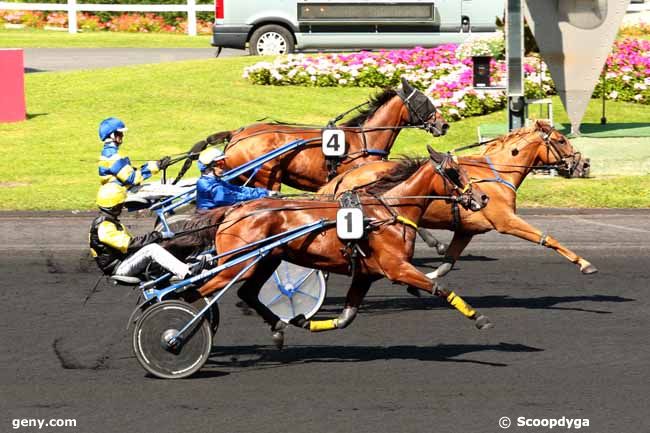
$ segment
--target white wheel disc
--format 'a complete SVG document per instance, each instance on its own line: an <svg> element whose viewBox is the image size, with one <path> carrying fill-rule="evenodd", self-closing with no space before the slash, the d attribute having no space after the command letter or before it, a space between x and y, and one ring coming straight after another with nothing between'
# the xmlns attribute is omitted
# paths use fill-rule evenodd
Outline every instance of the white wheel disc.
<svg viewBox="0 0 650 433"><path fill-rule="evenodd" d="M282 320L286 322L301 314L308 318L312 317L320 308L325 298L326 290L326 283L322 271L306 268L283 261L278 267L271 278L265 282L257 298Z"/></svg>
<svg viewBox="0 0 650 433"><path fill-rule="evenodd" d="M278 33L274 32L267 32L262 35L259 39L257 43L257 52L261 55L274 55L285 54L287 51L287 43L283 36Z"/></svg>

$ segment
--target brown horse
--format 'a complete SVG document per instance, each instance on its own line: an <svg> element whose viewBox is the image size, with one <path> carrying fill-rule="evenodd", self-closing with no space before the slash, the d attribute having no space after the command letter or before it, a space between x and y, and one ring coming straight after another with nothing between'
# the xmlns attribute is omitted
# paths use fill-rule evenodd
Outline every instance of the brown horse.
<svg viewBox="0 0 650 433"><path fill-rule="evenodd" d="M216 232L215 243L218 251L229 251L309 223L323 220L329 222L323 230L277 248L242 275L246 281L238 291L239 296L262 316L271 326L276 338L281 338L285 324L257 299L264 281L269 278L282 260L287 260L296 264L340 274L352 275L353 280L347 295L345 308L337 319L322 321L309 321L300 316L292 321L294 325L315 331L338 329L344 328L352 322L362 301L372 282L385 277L396 283L418 288L445 298L465 315L474 320L479 330L489 325L489 320L472 309L454 293L440 288L410 263L414 250L415 228L431 198L451 191L453 195L445 196L450 200L458 200L464 208L480 210L489 201L477 186L472 187L466 174L449 156L437 153L429 147L430 158L415 163L407 162L397 163L391 172L360 197L367 224L367 234L354 245L338 238L335 222L340 203L333 201L262 199L245 203L228 213ZM245 263L224 270L199 289L200 295L206 296L222 288L245 267ZM406 181L397 182L403 169L411 173ZM209 213L205 218L206 223L214 222ZM227 262L228 258L221 258L219 264Z"/></svg>
<svg viewBox="0 0 650 433"><path fill-rule="evenodd" d="M421 226L431 229L445 229L454 231L454 236L441 266L427 277L436 278L449 272L473 236L494 230L521 238L552 249L578 266L583 274L597 273L596 267L561 244L555 239L532 226L516 214L517 189L532 169L541 165L552 166L563 166L571 170L583 162L580 155L563 135L546 123L539 121L530 127L519 129L489 144L481 155L458 157L459 164L466 169L474 183L481 183L481 187L490 197L490 203L479 212L468 212L453 205L435 201L430 203L422 217ZM336 178L320 190L320 194L333 194L373 183L396 163L389 161L366 164Z"/></svg>
<svg viewBox="0 0 650 433"><path fill-rule="evenodd" d="M262 166L251 181L253 185L279 191L282 183L307 191L315 191L336 175L366 162L386 159L401 129L408 126L422 128L436 136L445 134L448 124L427 96L413 87L403 78L401 90L388 89L370 99L367 106L357 116L337 127L345 132L346 153L342 158L326 159L321 151L321 137L323 128L279 123L258 123L232 131L220 132L195 145L190 154L195 155L209 144L227 142L225 149L227 168L236 168L281 146L298 139L310 140L309 144L280 156ZM185 162L188 168L191 161Z"/></svg>

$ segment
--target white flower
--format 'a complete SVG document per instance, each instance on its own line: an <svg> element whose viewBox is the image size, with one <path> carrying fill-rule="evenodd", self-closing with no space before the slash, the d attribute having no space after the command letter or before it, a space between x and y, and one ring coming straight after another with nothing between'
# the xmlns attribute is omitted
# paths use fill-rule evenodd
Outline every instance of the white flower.
<svg viewBox="0 0 650 433"><path fill-rule="evenodd" d="M606 79L611 79L616 77L617 75L616 73L612 72L607 72L605 76Z"/></svg>
<svg viewBox="0 0 650 433"><path fill-rule="evenodd" d="M631 80L633 78L628 75L625 75L621 77L623 81L627 82Z"/></svg>
<svg viewBox="0 0 650 433"><path fill-rule="evenodd" d="M618 97L618 93L617 91L613 91L607 96L611 99L616 99Z"/></svg>
<svg viewBox="0 0 650 433"><path fill-rule="evenodd" d="M639 94L635 95L633 98L637 101L641 101L639 100L643 99L643 95Z"/></svg>
<svg viewBox="0 0 650 433"><path fill-rule="evenodd" d="M650 77L646 77L644 80L644 84L646 85L650 85Z"/></svg>
<svg viewBox="0 0 650 433"><path fill-rule="evenodd" d="M338 80L338 83L342 85L344 85L348 83L348 81L346 79L342 78Z"/></svg>
<svg viewBox="0 0 650 433"><path fill-rule="evenodd" d="M457 107L462 110L466 109L467 107L466 101L462 100L458 102Z"/></svg>
<svg viewBox="0 0 650 433"><path fill-rule="evenodd" d="M459 111L455 108L450 108L448 111L450 115L454 116L458 116L459 115Z"/></svg>
<svg viewBox="0 0 650 433"><path fill-rule="evenodd" d="M311 74L310 79L313 83L314 82L317 80L316 76L312 75Z"/></svg>
<svg viewBox="0 0 650 433"><path fill-rule="evenodd" d="M646 84L637 82L637 83L634 84L634 89L639 90L646 90L647 87Z"/></svg>

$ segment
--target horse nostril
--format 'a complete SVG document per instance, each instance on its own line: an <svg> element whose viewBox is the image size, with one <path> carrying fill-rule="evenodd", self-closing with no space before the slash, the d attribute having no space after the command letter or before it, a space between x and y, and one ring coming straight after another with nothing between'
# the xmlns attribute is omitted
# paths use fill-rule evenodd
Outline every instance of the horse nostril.
<svg viewBox="0 0 650 433"><path fill-rule="evenodd" d="M483 194L481 197L481 200L484 205L486 205L489 201L489 197L487 195Z"/></svg>
<svg viewBox="0 0 650 433"><path fill-rule="evenodd" d="M442 131L445 132L449 129L449 124L447 123L443 123L441 127Z"/></svg>

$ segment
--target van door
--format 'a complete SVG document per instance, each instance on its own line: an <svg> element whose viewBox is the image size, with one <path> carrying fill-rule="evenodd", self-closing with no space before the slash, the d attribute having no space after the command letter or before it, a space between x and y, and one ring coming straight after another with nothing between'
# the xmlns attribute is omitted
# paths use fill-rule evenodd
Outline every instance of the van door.
<svg viewBox="0 0 650 433"><path fill-rule="evenodd" d="M496 18L503 18L504 8L504 2L495 0L462 0L462 16L468 21L463 29L464 31L479 32L494 32L496 29Z"/></svg>
<svg viewBox="0 0 650 433"><path fill-rule="evenodd" d="M459 41L461 22L461 0L422 0L364 1L298 0L297 4L300 33L296 35L300 49L320 48L401 48L417 46L430 46Z"/></svg>

